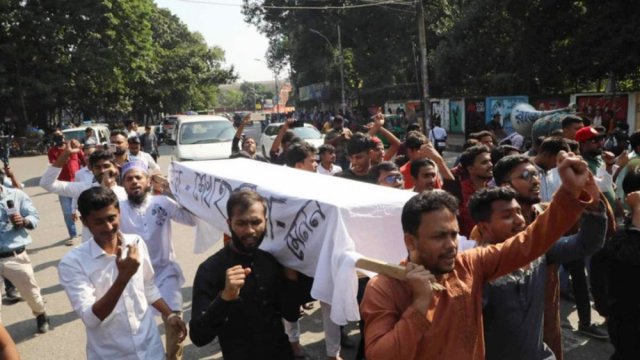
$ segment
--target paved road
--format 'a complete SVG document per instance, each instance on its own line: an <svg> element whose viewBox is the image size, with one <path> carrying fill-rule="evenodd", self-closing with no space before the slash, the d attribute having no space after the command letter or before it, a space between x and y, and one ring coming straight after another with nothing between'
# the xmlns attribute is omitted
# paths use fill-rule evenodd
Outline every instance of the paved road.
<svg viewBox="0 0 640 360"><path fill-rule="evenodd" d="M36 277L46 301L48 313L54 328L50 333L35 336L35 320L25 302L2 306L2 320L18 345L19 351L23 359L84 359L86 338L83 324L72 310L64 292L59 284L56 268L59 260L70 248L63 245L67 235L57 197L47 193L37 185L39 178L48 163L45 156L12 159L12 167L21 181L26 185L25 191L30 195L40 213L41 225L32 234L33 242L28 251L34 266ZM178 261L182 265L186 280L183 290L186 319L190 319L191 293L191 286L198 265L218 248L212 249L206 254L193 254L194 237L192 229L174 223L173 238L177 253ZM317 304L302 320L302 341L310 355L317 359L323 359L324 348L322 328ZM566 354L565 359L573 360L584 359L606 359L611 352L610 344L597 341L588 341L582 337L572 336L572 341L567 343L573 348ZM186 339L185 359L221 359L217 345L213 344L203 348L196 348ZM169 148L164 148L160 163L165 172L170 161ZM356 325L352 324L347 327L353 340L358 341L359 337ZM565 313L569 314L569 319L576 325L575 310L564 304ZM352 359L356 353L352 350L346 350L342 353L345 359ZM456 154L449 154L448 159L452 160Z"/></svg>

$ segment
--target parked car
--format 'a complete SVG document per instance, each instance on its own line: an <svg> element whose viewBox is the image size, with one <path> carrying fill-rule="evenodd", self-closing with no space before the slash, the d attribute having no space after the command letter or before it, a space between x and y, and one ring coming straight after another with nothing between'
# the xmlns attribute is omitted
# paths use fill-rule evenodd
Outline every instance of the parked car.
<svg viewBox="0 0 640 360"><path fill-rule="evenodd" d="M104 145L109 143L110 139L110 131L107 124L96 123L94 124L89 124L73 128L70 128L62 130L66 140L70 140L75 139L82 143L84 139L85 135L85 130L90 127L93 129L99 145Z"/></svg>
<svg viewBox="0 0 640 360"><path fill-rule="evenodd" d="M223 117L214 115L190 115L188 116L180 116L176 124L175 139L176 139L173 153L173 157L178 161L223 159L228 158L231 154L231 143L236 131L229 120Z"/></svg>
<svg viewBox="0 0 640 360"><path fill-rule="evenodd" d="M313 125L304 122L304 126L292 128L295 135L313 145L317 148L324 143L324 135L319 132ZM267 126L261 136L258 144L264 156L268 158L271 147L283 123L272 123Z"/></svg>

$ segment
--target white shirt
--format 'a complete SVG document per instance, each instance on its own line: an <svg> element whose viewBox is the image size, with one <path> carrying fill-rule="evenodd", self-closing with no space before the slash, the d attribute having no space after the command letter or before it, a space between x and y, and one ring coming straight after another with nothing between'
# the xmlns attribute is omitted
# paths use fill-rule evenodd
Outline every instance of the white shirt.
<svg viewBox="0 0 640 360"><path fill-rule="evenodd" d="M159 172L160 168L159 165L154 161L152 156L150 154L143 151L139 151L137 155L132 155L134 154L129 153L129 160L132 161L137 160L146 163L147 167L149 171L154 170L158 170Z"/></svg>
<svg viewBox="0 0 640 360"><path fill-rule="evenodd" d="M179 287L185 282L180 266L176 263L176 257L171 237L172 231L171 220L186 225L195 226L195 220L193 215L173 200L164 195L148 196L140 206L136 206L128 200L120 201L120 230L125 233L136 234L144 240L149 250L150 259L155 272L155 281L157 286L163 289L162 282L172 276L177 276ZM178 296L171 296L177 289L169 289L162 292L163 297L173 311L178 311L182 309L182 298Z"/></svg>
<svg viewBox="0 0 640 360"><path fill-rule="evenodd" d="M558 171L556 166L550 170L546 171L539 166L535 165L540 174L540 194L541 202L550 202L555 192L559 189L562 184Z"/></svg>
<svg viewBox="0 0 640 360"><path fill-rule="evenodd" d="M445 140L447 137L447 133L445 129L441 127L437 126L430 130L428 134L430 142L434 145L436 140ZM435 139L434 137L435 134Z"/></svg>
<svg viewBox="0 0 640 360"><path fill-rule="evenodd" d="M340 166L333 164L330 170L326 170L321 164L318 164L317 171L317 173L327 175L334 175L337 173L342 171L342 169Z"/></svg>
<svg viewBox="0 0 640 360"><path fill-rule="evenodd" d="M58 177L62 169L49 165L40 179L39 185L48 191L56 194L73 198L72 205L72 211L77 210L77 200L82 192L92 187L99 186L101 185L96 182L91 183L81 182L70 182L57 180ZM120 201L127 199L127 194L123 187L115 185L110 188L112 189ZM83 227L82 236L82 241L85 242L89 240L92 235L86 227Z"/></svg>
<svg viewBox="0 0 640 360"><path fill-rule="evenodd" d="M95 178L93 173L85 166L80 169L76 172L74 182L88 183L90 184L94 182Z"/></svg>
<svg viewBox="0 0 640 360"><path fill-rule="evenodd" d="M138 243L141 265L134 276L130 279L112 312L102 321L93 313L92 306L106 294L113 284L118 274L114 255L107 255L93 239L78 246L67 253L62 259L58 267L60 282L66 293L73 308L85 325L87 336L86 359L150 359L164 359L164 349L149 305L162 298L154 282L154 274L145 243L136 235L123 234L123 245Z"/></svg>

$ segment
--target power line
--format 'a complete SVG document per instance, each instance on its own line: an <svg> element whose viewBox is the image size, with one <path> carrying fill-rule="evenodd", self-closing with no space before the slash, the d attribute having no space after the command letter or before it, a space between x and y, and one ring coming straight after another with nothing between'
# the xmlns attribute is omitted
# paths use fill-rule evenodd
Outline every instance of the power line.
<svg viewBox="0 0 640 360"><path fill-rule="evenodd" d="M412 2L397 0L383 0L383 1L360 4L340 6L279 6L259 5L256 3L252 4L248 4L248 6L256 6L265 9L295 10L342 10L387 5L399 5L412 6ZM238 4L224 3L215 1L199 0L177 0L184 2L208 5L232 7L243 7L245 4Z"/></svg>

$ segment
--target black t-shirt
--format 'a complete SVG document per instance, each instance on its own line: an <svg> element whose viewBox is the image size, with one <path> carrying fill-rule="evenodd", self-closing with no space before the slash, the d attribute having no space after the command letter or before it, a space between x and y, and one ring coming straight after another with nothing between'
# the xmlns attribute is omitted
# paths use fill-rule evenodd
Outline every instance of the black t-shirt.
<svg viewBox="0 0 640 360"><path fill-rule="evenodd" d="M352 180L369 183L373 183L372 179L370 178L368 174L364 175L358 175L354 173L351 169L346 169L334 175L335 176Z"/></svg>

